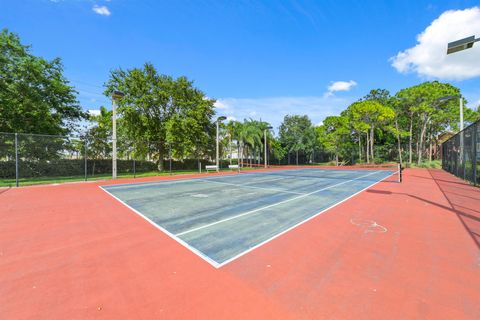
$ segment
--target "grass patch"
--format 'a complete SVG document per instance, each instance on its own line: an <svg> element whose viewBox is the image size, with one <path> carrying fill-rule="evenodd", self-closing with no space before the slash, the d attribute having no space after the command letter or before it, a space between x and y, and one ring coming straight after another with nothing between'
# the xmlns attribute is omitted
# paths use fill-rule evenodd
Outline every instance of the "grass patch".
<svg viewBox="0 0 480 320"><path fill-rule="evenodd" d="M408 168L430 168L441 169L442 167L442 165L441 160L433 160L431 161L426 161L419 163L421 164L414 163L410 163L412 164L405 163L405 167Z"/></svg>

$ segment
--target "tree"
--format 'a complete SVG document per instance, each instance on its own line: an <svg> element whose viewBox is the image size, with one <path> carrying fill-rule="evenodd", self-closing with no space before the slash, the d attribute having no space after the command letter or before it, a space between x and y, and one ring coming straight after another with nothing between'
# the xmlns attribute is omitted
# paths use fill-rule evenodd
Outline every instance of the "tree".
<svg viewBox="0 0 480 320"><path fill-rule="evenodd" d="M359 132L366 132L366 154L367 164L372 158L372 162L375 158L374 151L374 147L375 127L384 126L394 119L395 114L393 109L375 100L362 100L352 104L348 109L352 120L356 123L356 127Z"/></svg>
<svg viewBox="0 0 480 320"><path fill-rule="evenodd" d="M280 126L279 131L279 140L288 153L295 152L296 156L296 163L298 166L298 159L299 151L308 152L312 150L311 146L315 144L315 133L311 121L307 115L299 116L301 115L287 115Z"/></svg>
<svg viewBox="0 0 480 320"><path fill-rule="evenodd" d="M459 117L458 104L458 99L456 102L451 100L446 102L439 101L439 98L451 95L460 95L459 89L447 83L441 83L436 80L431 82L425 82L399 91L396 96L401 99L409 114L409 162L412 163L412 144L415 137L416 141L416 147L417 161L420 165L423 156L426 150L426 144L429 143L429 150L431 151L435 136L446 128L451 126L455 127Z"/></svg>
<svg viewBox="0 0 480 320"><path fill-rule="evenodd" d="M112 149L112 145L108 142L112 134L112 111L108 111L104 106L101 106L99 115L91 115L89 120L95 123L90 129L89 127L86 137L89 156L94 159L104 159L109 157Z"/></svg>
<svg viewBox="0 0 480 320"><path fill-rule="evenodd" d="M65 135L74 130L77 122L87 117L86 113L82 112L77 100L75 91L69 84L63 75L63 66L59 57L49 61L33 55L29 46L22 45L18 36L5 29L0 32L0 131L9 132L34 133L57 135Z"/></svg>
<svg viewBox="0 0 480 320"><path fill-rule="evenodd" d="M349 118L345 116L330 116L325 118L322 125L318 126L316 130L319 143L323 145L326 150L333 153L335 156L335 162L338 167L339 163L339 158L346 146L350 143L350 139Z"/></svg>
<svg viewBox="0 0 480 320"><path fill-rule="evenodd" d="M140 140L148 141L152 151L156 152L159 170L163 170L163 161L167 148L171 147L173 152L179 157L183 157L193 153L198 154L202 148L207 147L214 131L214 125L211 120L214 114L214 100L207 98L203 92L193 86L193 82L189 81L186 77L173 78L169 76L159 74L152 64L147 63L141 68L136 68L128 70L118 69L111 72L110 78L107 83L106 95L110 96L114 90L121 90L125 95L119 103L119 113L123 119L123 124L126 128L129 135L136 141Z"/></svg>

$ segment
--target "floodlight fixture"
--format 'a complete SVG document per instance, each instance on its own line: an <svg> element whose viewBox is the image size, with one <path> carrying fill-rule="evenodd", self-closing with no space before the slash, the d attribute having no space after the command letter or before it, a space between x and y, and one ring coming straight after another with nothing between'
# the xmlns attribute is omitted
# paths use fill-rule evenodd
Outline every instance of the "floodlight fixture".
<svg viewBox="0 0 480 320"><path fill-rule="evenodd" d="M448 43L447 50L447 55L450 54L465 50L473 47L474 43L478 41L480 41L480 38L475 39L475 36L472 36L465 38Z"/></svg>
<svg viewBox="0 0 480 320"><path fill-rule="evenodd" d="M112 95L112 99L114 100L118 100L124 97L126 95L121 91L114 91Z"/></svg>

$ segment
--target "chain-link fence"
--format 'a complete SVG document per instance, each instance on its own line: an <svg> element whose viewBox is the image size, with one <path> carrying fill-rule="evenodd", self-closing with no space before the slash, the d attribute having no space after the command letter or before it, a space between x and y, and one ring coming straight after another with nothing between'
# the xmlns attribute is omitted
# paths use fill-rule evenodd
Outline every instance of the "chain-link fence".
<svg viewBox="0 0 480 320"><path fill-rule="evenodd" d="M480 185L480 177L479 173L480 169L480 121L478 121L449 139L442 144L442 165L443 169L455 175L476 185Z"/></svg>
<svg viewBox="0 0 480 320"><path fill-rule="evenodd" d="M99 179L107 179L112 177L112 144L110 139L93 139L89 137L72 137L34 134L0 133L0 186L14 186L45 183L50 183ZM155 150L158 144L147 142L128 143L124 141L117 147L117 177L130 177L203 171L206 165L214 164L214 159L207 157L200 159L182 159L174 158L167 144L162 157ZM221 160L220 167L227 168L230 160Z"/></svg>

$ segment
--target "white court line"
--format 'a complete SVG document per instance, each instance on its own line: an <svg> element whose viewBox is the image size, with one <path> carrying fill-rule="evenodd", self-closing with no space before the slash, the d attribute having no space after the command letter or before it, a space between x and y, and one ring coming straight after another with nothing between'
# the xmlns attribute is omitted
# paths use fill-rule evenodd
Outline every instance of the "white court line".
<svg viewBox="0 0 480 320"><path fill-rule="evenodd" d="M194 177L186 178L182 177L176 178L169 180L159 180L155 181L139 182L120 184L105 185L104 187L108 189L115 189L130 188L146 186L165 184L172 184L188 182L203 180L208 180L217 178L234 177L240 176L237 174L227 174L225 175L220 175L208 177Z"/></svg>
<svg viewBox="0 0 480 320"><path fill-rule="evenodd" d="M292 178L290 177L284 176L286 177L279 177L271 179L267 179L263 180L253 181L248 183L244 183L244 185L248 185L252 184L268 182L280 180L285 179Z"/></svg>
<svg viewBox="0 0 480 320"><path fill-rule="evenodd" d="M394 172L380 180L375 182L344 199L324 209L310 217L294 225L264 241L259 243L256 245L228 259L221 263L217 263L217 268L223 267L225 265L256 249L265 244L279 237L297 227L313 219L331 209L346 201L364 191L368 189L381 182L387 178L399 172Z"/></svg>
<svg viewBox="0 0 480 320"><path fill-rule="evenodd" d="M99 188L131 210L159 230L163 231L166 235L180 243L180 244L194 253L202 259L210 264L215 268L219 268L219 263L210 258L199 250L191 246L187 243L156 223L123 201L105 189L100 185Z"/></svg>
<svg viewBox="0 0 480 320"><path fill-rule="evenodd" d="M283 204L292 201L300 199L317 193L334 187L360 179L378 172L377 170L366 175L361 176L354 179L344 181L337 184L331 185L317 190L309 193L303 194L299 196L288 199L272 204L252 210L224 219L208 224L198 227L176 234L177 237L196 231L203 229L225 222L245 216L250 214Z"/></svg>
<svg viewBox="0 0 480 320"><path fill-rule="evenodd" d="M224 182L208 180L206 179L199 179L199 181L214 183L220 184L233 186L241 188L262 189L260 190L273 191L287 193L300 195L304 195L304 193L295 192L282 189L270 188L257 187L248 185L236 184Z"/></svg>

